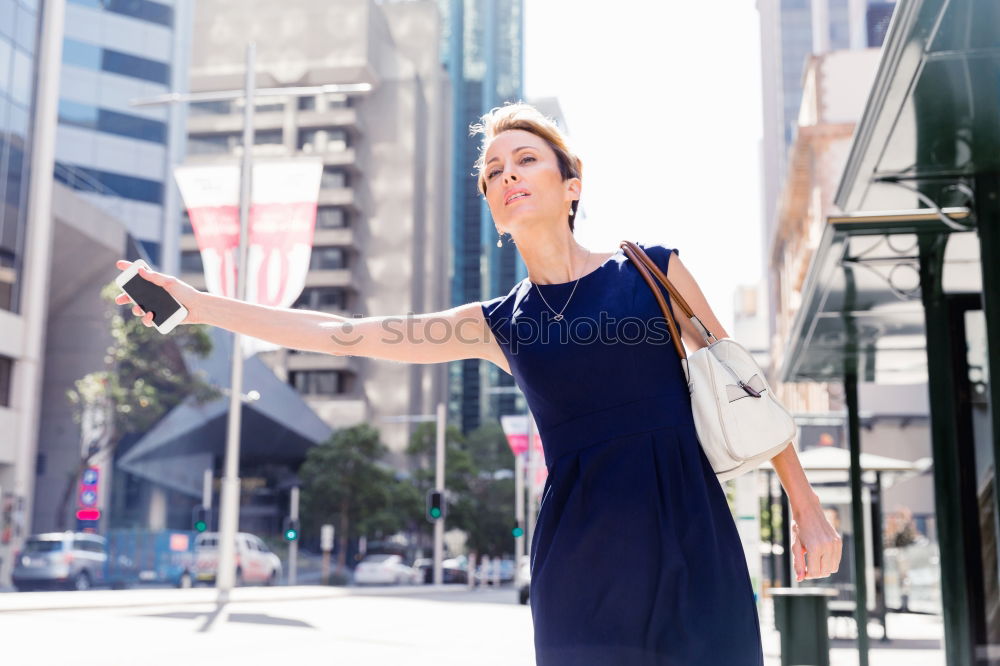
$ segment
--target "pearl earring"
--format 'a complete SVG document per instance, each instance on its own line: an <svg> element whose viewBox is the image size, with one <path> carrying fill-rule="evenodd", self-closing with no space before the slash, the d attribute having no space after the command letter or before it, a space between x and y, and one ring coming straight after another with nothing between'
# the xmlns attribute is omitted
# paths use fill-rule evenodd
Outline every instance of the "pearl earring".
<svg viewBox="0 0 1000 666"><path fill-rule="evenodd" d="M501 241L502 236L498 234L497 247L502 247L502 239Z"/></svg>

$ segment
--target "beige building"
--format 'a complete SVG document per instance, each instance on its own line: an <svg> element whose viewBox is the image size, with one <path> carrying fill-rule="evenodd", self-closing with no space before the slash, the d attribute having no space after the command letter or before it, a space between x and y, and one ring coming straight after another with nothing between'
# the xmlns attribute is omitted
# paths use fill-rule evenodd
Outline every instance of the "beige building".
<svg viewBox="0 0 1000 666"><path fill-rule="evenodd" d="M879 49L839 51L817 56L810 56L803 79L803 91L796 136L787 156L788 169L777 205L775 232L770 245L770 269L775 279L775 326L771 338L771 368L780 368L792 330L792 325L801 301L805 277L827 217L833 213L833 198L850 149L854 128L859 118L878 63ZM824 412L842 407L830 395L827 385L795 384L776 388L788 408L794 412Z"/></svg>
<svg viewBox="0 0 1000 666"><path fill-rule="evenodd" d="M809 58L803 80L803 93L796 136L787 157L788 169L778 204L775 231L770 247L770 266L776 291L775 326L770 342L772 386L800 424L799 450L825 445L847 446L843 438L844 398L841 384L809 383L781 383L776 380L787 361L786 354L798 334L794 327L816 248L829 216L840 214L833 201L847 161L857 125L878 67L880 50L874 49L837 51ZM873 368L858 386L864 452L922 464L930 459L927 384L910 382L904 377L876 380ZM907 506L919 520L934 514L932 477L924 474L900 482L887 490L883 510L887 514L899 506ZM925 526L933 534L933 523Z"/></svg>
<svg viewBox="0 0 1000 666"><path fill-rule="evenodd" d="M321 155L324 165L311 263L305 288L296 306L348 316L402 315L442 310L448 308L449 226L448 129L450 121L450 86L440 58L441 17L434 1L378 5L370 0L291 0L280 3L263 0L203 0L197 4L190 84L192 92L242 88L245 44L252 39L257 43L257 87L369 83L373 89L363 94L328 94L306 97L271 97L258 101L255 113L255 155L288 157ZM407 444L411 424L390 422L391 417L433 413L437 402L446 398L445 364L406 364L356 357L282 350L261 353L261 358L280 377L294 385L323 420L336 429L367 421L381 431L384 441L397 456ZM191 106L187 164L232 163L241 148L242 105L213 103ZM197 244L188 224L180 238L182 278L204 289Z"/></svg>

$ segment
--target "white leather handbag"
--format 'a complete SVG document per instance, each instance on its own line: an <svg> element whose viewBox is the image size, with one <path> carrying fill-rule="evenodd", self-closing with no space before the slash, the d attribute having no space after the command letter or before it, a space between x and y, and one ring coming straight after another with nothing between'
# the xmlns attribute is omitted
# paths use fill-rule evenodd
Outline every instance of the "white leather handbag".
<svg viewBox="0 0 1000 666"><path fill-rule="evenodd" d="M637 244L626 240L619 244L652 290L663 313L683 367L691 398L694 421L699 441L720 482L742 475L781 452L796 436L796 427L792 416L775 397L762 371L747 349L731 338L716 339L706 328L656 264ZM668 289L673 304L680 308L704 338L707 345L687 355L681 340L680 332L661 290L654 281L653 276Z"/></svg>

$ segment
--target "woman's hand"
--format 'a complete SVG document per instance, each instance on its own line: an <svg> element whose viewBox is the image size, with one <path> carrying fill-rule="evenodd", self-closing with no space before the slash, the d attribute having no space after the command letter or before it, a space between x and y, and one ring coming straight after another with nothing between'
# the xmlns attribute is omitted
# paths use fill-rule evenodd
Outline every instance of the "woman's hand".
<svg viewBox="0 0 1000 666"><path fill-rule="evenodd" d="M201 298L205 294L190 285L173 276L140 268L138 274L143 278L157 285L161 286L174 298L187 309L188 314L181 323L186 324L206 323L202 315ZM148 327L153 326L153 312L145 312L137 305L133 305L132 310L133 314L142 317L142 324ZM131 299L125 292L115 298L116 303L122 305L130 303ZM132 262L125 260L118 260L115 266L121 270L125 270L131 266Z"/></svg>
<svg viewBox="0 0 1000 666"><path fill-rule="evenodd" d="M791 506L793 524L791 525L793 562L797 580L823 578L839 570L842 553L842 539L826 516L818 499L810 499Z"/></svg>

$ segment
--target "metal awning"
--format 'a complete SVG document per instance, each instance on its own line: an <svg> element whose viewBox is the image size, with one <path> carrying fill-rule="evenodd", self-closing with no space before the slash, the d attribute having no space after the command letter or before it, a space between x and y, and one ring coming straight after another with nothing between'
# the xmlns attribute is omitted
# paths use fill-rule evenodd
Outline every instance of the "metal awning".
<svg viewBox="0 0 1000 666"><path fill-rule="evenodd" d="M834 203L846 214L829 218L811 262L799 309L779 372L782 382L839 380L846 362L857 361L859 379L884 383L910 383L926 381L926 347L920 289L917 232L938 231L950 235L945 253L944 284L945 293L978 293L982 289L977 238L974 229L973 181L978 174L1000 172L1000 28L1000 3L990 0L903 0L897 5L870 96L857 129Z"/></svg>
<svg viewBox="0 0 1000 666"><path fill-rule="evenodd" d="M926 381L926 343L924 335L924 309L921 301L917 232L934 231L950 234L946 248L943 280L946 293L978 293L982 289L979 265L979 245L973 231L953 231L933 212L914 210L830 217L814 255L803 290L801 306L795 320L780 375L782 381L838 381L847 362L856 362L860 378L882 384L908 384ZM949 219L961 223L969 219L970 211L962 206L942 210Z"/></svg>

